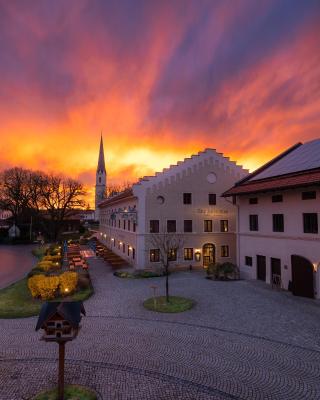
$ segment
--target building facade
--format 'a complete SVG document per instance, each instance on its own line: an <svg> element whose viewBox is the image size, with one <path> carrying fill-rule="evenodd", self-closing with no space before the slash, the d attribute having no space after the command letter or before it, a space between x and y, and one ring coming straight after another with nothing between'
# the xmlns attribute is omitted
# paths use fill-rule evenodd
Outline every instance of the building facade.
<svg viewBox="0 0 320 400"><path fill-rule="evenodd" d="M320 266L320 233L318 224L320 212L320 140L316 140L303 144L297 144L238 183L223 196L234 196L238 209L238 263L242 278L258 279L290 290L297 295L320 298L319 274Z"/></svg>
<svg viewBox="0 0 320 400"><path fill-rule="evenodd" d="M160 266L159 251L154 242L154 235L168 235L177 237L180 241L180 246L176 254L171 254L172 265L180 265L200 267L215 262L236 262L236 208L229 199L222 198L221 194L238 180L246 176L248 172L213 149L208 149L173 165L152 177L144 177L130 189L100 203L100 236L103 242L116 253L125 259L137 269L154 268Z"/></svg>

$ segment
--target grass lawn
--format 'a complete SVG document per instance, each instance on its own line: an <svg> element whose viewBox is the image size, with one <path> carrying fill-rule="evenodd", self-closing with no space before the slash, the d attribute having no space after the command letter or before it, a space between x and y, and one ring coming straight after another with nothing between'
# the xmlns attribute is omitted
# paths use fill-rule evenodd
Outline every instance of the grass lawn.
<svg viewBox="0 0 320 400"><path fill-rule="evenodd" d="M167 304L165 295L158 297L152 297L144 301L143 305L147 309L153 311L167 313L177 313L185 311L190 309L194 306L195 302L193 300L181 297L173 296L169 296L169 301Z"/></svg>
<svg viewBox="0 0 320 400"><path fill-rule="evenodd" d="M148 271L136 271L132 272L126 271L116 271L115 273L114 271L114 276L121 278L138 279L150 278L157 277L161 277L165 275L157 273L156 272Z"/></svg>
<svg viewBox="0 0 320 400"><path fill-rule="evenodd" d="M33 299L27 285L27 278L24 278L5 288L0 290L0 319L7 318L21 318L34 316L38 315L43 302L41 300ZM87 299L93 292L92 288L88 288L79 291L67 299L70 300L78 301ZM53 301L62 301L62 298L57 298Z"/></svg>
<svg viewBox="0 0 320 400"><path fill-rule="evenodd" d="M87 388L77 385L68 385L65 387L64 394L64 400L97 400L97 397L95 393L91 390ZM58 398L58 391L57 389L54 389L47 391L39 393L39 394L32 398L32 400L57 400Z"/></svg>

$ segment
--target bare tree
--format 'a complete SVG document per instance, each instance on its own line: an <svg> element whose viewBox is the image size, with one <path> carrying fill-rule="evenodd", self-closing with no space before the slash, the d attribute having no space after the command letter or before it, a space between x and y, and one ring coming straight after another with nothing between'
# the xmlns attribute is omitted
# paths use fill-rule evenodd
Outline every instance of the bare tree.
<svg viewBox="0 0 320 400"><path fill-rule="evenodd" d="M106 198L111 197L126 190L131 188L132 187L132 183L128 181L124 181L124 182L117 184L108 184L106 189L105 196Z"/></svg>
<svg viewBox="0 0 320 400"><path fill-rule="evenodd" d="M32 172L28 170L16 167L14 168L8 169L2 172L0 178L0 208L2 209L11 211L11 212L16 223L18 222L26 211L31 208L31 191L30 184Z"/></svg>
<svg viewBox="0 0 320 400"><path fill-rule="evenodd" d="M166 301L169 302L169 270L170 262L175 261L177 258L179 250L183 248L184 242L183 236L175 233L170 233L165 232L161 233L154 233L149 236L148 240L150 248L159 251L159 259L164 270L166 279Z"/></svg>
<svg viewBox="0 0 320 400"><path fill-rule="evenodd" d="M84 207L85 203L83 199L85 192L82 184L75 180L68 178L64 178L60 176L50 174L52 175L44 175L42 178L39 200L41 209L46 211L49 217L51 224L50 230L52 238L56 239L61 229L62 224L64 220L73 214L75 209Z"/></svg>

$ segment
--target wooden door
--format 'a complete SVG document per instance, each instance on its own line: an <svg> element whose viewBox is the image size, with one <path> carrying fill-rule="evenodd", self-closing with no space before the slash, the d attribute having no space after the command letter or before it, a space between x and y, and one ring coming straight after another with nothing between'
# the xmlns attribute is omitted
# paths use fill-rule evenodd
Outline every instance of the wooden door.
<svg viewBox="0 0 320 400"><path fill-rule="evenodd" d="M271 276L276 275L282 276L281 275L281 260L276 258L271 258Z"/></svg>
<svg viewBox="0 0 320 400"><path fill-rule="evenodd" d="M259 280L266 281L266 257L261 255L257 255L257 279Z"/></svg>
<svg viewBox="0 0 320 400"><path fill-rule="evenodd" d="M301 256L297 255L291 255L292 277L292 293L297 296L307 297L310 298L314 298L314 293L313 270L313 266L311 262L307 259Z"/></svg>

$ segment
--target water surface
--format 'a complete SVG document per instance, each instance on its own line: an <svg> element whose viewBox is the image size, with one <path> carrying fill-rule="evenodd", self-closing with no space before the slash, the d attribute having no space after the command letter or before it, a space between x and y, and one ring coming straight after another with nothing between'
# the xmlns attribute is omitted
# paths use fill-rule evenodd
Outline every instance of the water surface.
<svg viewBox="0 0 320 400"><path fill-rule="evenodd" d="M35 264L37 260L31 253L31 251L36 245L0 245L0 288L5 287L14 282L24 277L31 269Z"/></svg>

